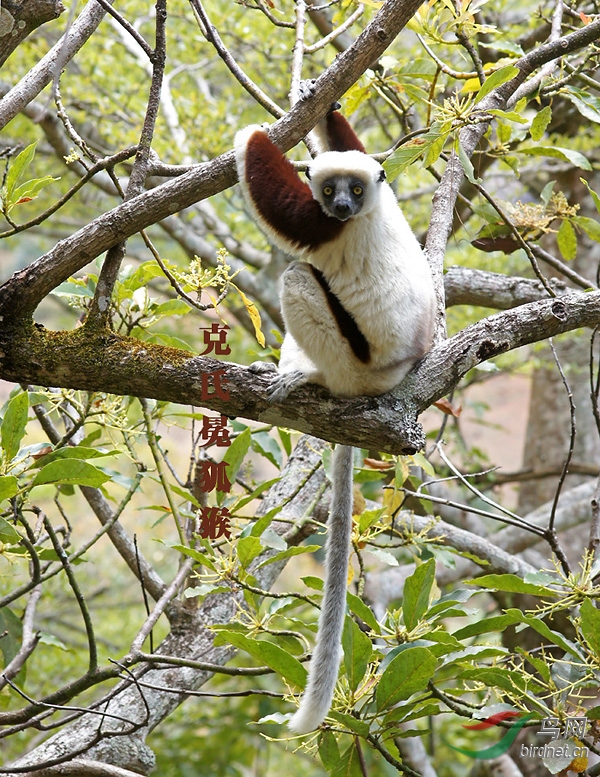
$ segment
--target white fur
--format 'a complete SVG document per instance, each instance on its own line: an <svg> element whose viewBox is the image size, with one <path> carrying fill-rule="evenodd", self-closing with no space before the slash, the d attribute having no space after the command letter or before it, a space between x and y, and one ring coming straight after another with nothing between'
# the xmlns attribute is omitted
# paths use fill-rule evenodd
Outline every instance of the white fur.
<svg viewBox="0 0 600 777"><path fill-rule="evenodd" d="M333 292L353 318L370 345L371 361L363 365L352 353L346 341L339 337L336 321L330 316L321 288L310 278L314 293L310 296L299 278L297 270L288 269L283 277L282 306L286 329L286 340L291 335L300 349L304 350L317 369L317 380L338 395L376 395L388 391L400 382L414 364L431 346L435 311L435 297L430 273L424 254L398 206L392 190L385 182L374 183L366 193L367 201L361 212L346 223L340 237L310 253L304 252L305 259L323 272ZM328 152L323 158L355 156L367 171L375 162L359 152ZM287 357L284 341L282 371L293 369ZM311 186L327 174L327 168L320 166L319 177L311 177ZM323 157L317 157L316 165Z"/></svg>

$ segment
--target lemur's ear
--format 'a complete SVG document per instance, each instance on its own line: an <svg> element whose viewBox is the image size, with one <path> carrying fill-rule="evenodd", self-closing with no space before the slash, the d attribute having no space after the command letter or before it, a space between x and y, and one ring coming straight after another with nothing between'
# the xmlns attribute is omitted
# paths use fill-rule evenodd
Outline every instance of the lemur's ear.
<svg viewBox="0 0 600 777"><path fill-rule="evenodd" d="M378 181L381 182L385 180L386 176L385 170L382 169L379 175Z"/></svg>

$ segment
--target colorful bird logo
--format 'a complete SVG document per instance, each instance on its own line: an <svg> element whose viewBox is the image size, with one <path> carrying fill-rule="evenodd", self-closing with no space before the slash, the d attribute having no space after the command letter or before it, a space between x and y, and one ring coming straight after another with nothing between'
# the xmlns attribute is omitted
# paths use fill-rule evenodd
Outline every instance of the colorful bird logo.
<svg viewBox="0 0 600 777"><path fill-rule="evenodd" d="M520 730L534 716L532 712L522 717L522 713L514 711L502 711L491 716L475 724L464 724L463 727L473 730L484 730L498 725L498 724L511 718L516 718L509 728L504 736L495 744L481 750L472 750L453 746L444 740L447 745L453 749L472 758L480 760L486 760L495 758L507 752L515 740Z"/></svg>

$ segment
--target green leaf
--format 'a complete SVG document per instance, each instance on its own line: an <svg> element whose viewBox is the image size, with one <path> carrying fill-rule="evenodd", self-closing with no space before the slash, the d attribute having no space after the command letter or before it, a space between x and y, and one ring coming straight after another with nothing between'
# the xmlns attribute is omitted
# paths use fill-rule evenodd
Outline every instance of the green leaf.
<svg viewBox="0 0 600 777"><path fill-rule="evenodd" d="M327 716L330 717L365 739L369 733L369 724L363 721L357 719L351 715L337 712L331 710Z"/></svg>
<svg viewBox="0 0 600 777"><path fill-rule="evenodd" d="M67 281L56 287L51 293L57 296L93 298L95 292L88 285L75 281Z"/></svg>
<svg viewBox="0 0 600 777"><path fill-rule="evenodd" d="M350 618L346 616L342 637L342 645L344 653L344 664L349 685L352 691L356 690L365 674L372 652L372 646L371 641L367 635L363 633L357 624Z"/></svg>
<svg viewBox="0 0 600 777"><path fill-rule="evenodd" d="M279 506L275 507L270 510L263 516L258 519L255 523L250 525L244 529L241 536L246 536L246 532L254 536L260 537L264 531L268 528L277 514L281 511L282 507L280 504Z"/></svg>
<svg viewBox="0 0 600 777"><path fill-rule="evenodd" d="M264 457L280 470L282 463L281 449L274 438L266 432L258 432L252 435L251 445L253 450Z"/></svg>
<svg viewBox="0 0 600 777"><path fill-rule="evenodd" d="M106 474L96 467L84 461L77 459L60 459L50 463L42 468L33 480L32 487L49 484L68 484L98 487L110 479L110 475Z"/></svg>
<svg viewBox="0 0 600 777"><path fill-rule="evenodd" d="M591 648L598 658L600 656L600 612L592 603L589 599L585 599L580 608L581 628L582 633Z"/></svg>
<svg viewBox="0 0 600 777"><path fill-rule="evenodd" d="M12 475L0 477L0 501L11 498L17 494L18 490L18 482L16 477Z"/></svg>
<svg viewBox="0 0 600 777"><path fill-rule="evenodd" d="M475 174L474 168L470 159L467 155L461 143L458 141L458 155L466 177L470 183L474 184L480 183L482 179L478 179Z"/></svg>
<svg viewBox="0 0 600 777"><path fill-rule="evenodd" d="M17 187L13 192L14 205L19 204L21 200L32 200L36 198L41 190L55 181L60 180L51 176L45 176L38 179L32 179Z"/></svg>
<svg viewBox="0 0 600 777"><path fill-rule="evenodd" d="M523 655L526 659L537 671L545 683L550 683L551 679L551 674L550 667L547 661L517 647L516 649L519 654Z"/></svg>
<svg viewBox="0 0 600 777"><path fill-rule="evenodd" d="M174 299L157 305L151 308L151 314L155 317L163 317L173 315L184 315L190 312L191 310L190 306L182 299Z"/></svg>
<svg viewBox="0 0 600 777"><path fill-rule="evenodd" d="M537 142L542 138L549 123L552 117L552 108L548 105L538 112L532 122L530 130L530 134L533 140Z"/></svg>
<svg viewBox="0 0 600 777"><path fill-rule="evenodd" d="M200 564L206 566L216 573L216 568L212 559L207 553L203 553L201 550L178 544L172 544L172 549L177 551L188 557L193 559Z"/></svg>
<svg viewBox="0 0 600 777"><path fill-rule="evenodd" d="M499 69L489 76L479 90L474 100L475 104L479 102L494 89L507 82L519 74L521 70L513 65L509 65Z"/></svg>
<svg viewBox="0 0 600 777"><path fill-rule="evenodd" d="M435 563L434 559L429 559L428 561L416 567L415 572L406 579L404 587L403 598L403 612L404 624L409 631L415 627L428 609L431 592L435 577Z"/></svg>
<svg viewBox="0 0 600 777"><path fill-rule="evenodd" d="M505 111L497 109L494 109L487 111L492 115L504 120L510 121L521 124L527 124L528 122L526 118L517 113L513 111Z"/></svg>
<svg viewBox="0 0 600 777"><path fill-rule="evenodd" d="M17 454L19 450L21 442L24 436L27 422L29 406L28 396L26 392L21 392L10 399L6 407L0 431L1 446L4 452L6 461L11 461Z"/></svg>
<svg viewBox="0 0 600 777"><path fill-rule="evenodd" d="M334 734L329 730L325 730L320 733L318 748L320 758L326 770L330 771L337 765L340 756L337 741Z"/></svg>
<svg viewBox="0 0 600 777"><path fill-rule="evenodd" d="M240 539L237 544L236 549L239 561L243 568L247 568L252 561L262 552L263 548L262 542L258 537L252 536L248 536Z"/></svg>
<svg viewBox="0 0 600 777"><path fill-rule="evenodd" d="M381 628L375 616L370 608L357 596L347 591L347 603L349 608L352 612L372 629L376 634L380 634Z"/></svg>
<svg viewBox="0 0 600 777"><path fill-rule="evenodd" d="M413 693L424 690L435 672L436 664L436 657L425 647L411 647L401 652L390 662L380 678L376 692L376 702L378 710L389 708L399 701L408 699Z"/></svg>
<svg viewBox="0 0 600 777"><path fill-rule="evenodd" d="M16 544L20 542L21 536L11 524L7 522L4 518L0 517L0 543L11 545Z"/></svg>
<svg viewBox="0 0 600 777"><path fill-rule="evenodd" d="M306 553L311 553L321 549L321 545L308 545L306 546L296 546L288 548L278 553L261 563L260 567L270 564L290 558L299 555Z"/></svg>
<svg viewBox="0 0 600 777"><path fill-rule="evenodd" d="M250 502L257 498L265 491L280 480L280 476L270 480L264 481L253 491L245 496L238 499L235 504L235 509L238 512ZM274 508L271 511L253 524L253 529L251 533L256 536L260 536L261 530L254 531L254 528L259 526L259 523L265 519L266 515L270 515L270 517L263 525L267 525L272 521L274 517L282 508L281 504L278 508Z"/></svg>
<svg viewBox="0 0 600 777"><path fill-rule="evenodd" d="M466 638L485 633L496 632L501 632L509 626L517 624L526 624L543 636L551 643L557 645L580 660L582 657L576 646L557 632L551 630L545 622L534 616L528 616L515 608L510 608L504 615L480 620L456 631L453 636L461 641ZM555 597L560 594L549 592Z"/></svg>
<svg viewBox="0 0 600 777"><path fill-rule="evenodd" d="M228 464L227 471L227 476L230 482L234 483L236 476L247 453L251 443L251 429L247 427L234 439L227 449L222 460Z"/></svg>
<svg viewBox="0 0 600 777"><path fill-rule="evenodd" d="M422 156L425 152L427 147L424 141L417 139L407 143L395 150L385 162L384 167L388 178L392 181L399 175Z"/></svg>
<svg viewBox="0 0 600 777"><path fill-rule="evenodd" d="M272 669L298 688L304 688L306 683L307 671L297 659L272 642L255 640L239 633L227 630L218 631L214 644L221 644L225 641L246 652L254 658Z"/></svg>
<svg viewBox="0 0 600 777"><path fill-rule="evenodd" d="M39 191L57 179L49 176L37 179L31 179L18 186L18 183L31 163L35 155L36 143L32 143L23 150L12 162L9 167L4 185L1 193L3 210L6 215L22 200L31 200L36 198Z"/></svg>
<svg viewBox="0 0 600 777"><path fill-rule="evenodd" d="M569 162L575 166L585 170L592 170L591 164L585 156L579 152L572 149L555 146L538 146L532 147L520 147L519 151L524 154L531 156L538 156L556 158Z"/></svg>
<svg viewBox="0 0 600 777"><path fill-rule="evenodd" d="M21 644L22 626L20 619L8 607L0 608L0 633L3 637L0 640L0 648L3 658L3 666L6 667L18 652Z"/></svg>
<svg viewBox="0 0 600 777"><path fill-rule="evenodd" d="M491 688L499 688L511 694L535 693L544 690L544 686L531 678L527 678L519 672L510 670L497 666L493 667L478 667L466 669L459 674L459 677L478 681Z"/></svg>
<svg viewBox="0 0 600 777"><path fill-rule="evenodd" d="M6 177L5 186L9 198L12 197L15 188L19 180L27 168L31 163L35 155L36 145L36 141L28 146L21 152L17 155L10 165Z"/></svg>
<svg viewBox="0 0 600 777"><path fill-rule="evenodd" d="M600 223L594 219L581 216L576 216L572 218L573 223L585 231L589 238L596 242L600 242Z"/></svg>
<svg viewBox="0 0 600 777"><path fill-rule="evenodd" d="M361 761L356 742L353 740L349 747L342 754L337 764L330 774L330 777L364 777L364 772L361 766Z"/></svg>
<svg viewBox="0 0 600 777"><path fill-rule="evenodd" d="M524 616L519 612L513 611L509 614L485 618L461 628L454 632L453 636L461 642L465 639L485 633L497 632L501 632L508 627L517 623L522 623Z"/></svg>
<svg viewBox="0 0 600 777"><path fill-rule="evenodd" d="M230 593L231 589L226 585L213 584L209 583L205 583L198 586L190 587L185 589L184 594L184 598L197 598L199 602L204 601L205 598L210 595L220 593Z"/></svg>
<svg viewBox="0 0 600 777"><path fill-rule="evenodd" d="M134 270L132 265L126 265L123 271L120 275L122 298L129 298L131 292L148 285L150 281L158 277L162 277L163 273L159 265L153 261L149 261L142 264Z"/></svg>
<svg viewBox="0 0 600 777"><path fill-rule="evenodd" d="M102 457L118 455L118 451L103 451L93 447L79 446L67 446L51 452L35 461L28 469L41 468L52 462L57 460L74 459L84 460ZM189 498L189 494L185 495Z"/></svg>
<svg viewBox="0 0 600 777"><path fill-rule="evenodd" d="M561 90L561 94L568 98L584 117L595 123L600 123L600 100L596 97L591 96L588 92L581 90L570 85L566 88Z"/></svg>
<svg viewBox="0 0 600 777"><path fill-rule="evenodd" d="M585 185L592 198L597 211L600 215L600 196L590 187L588 182L584 178L580 178L581 183Z"/></svg>
<svg viewBox="0 0 600 777"><path fill-rule="evenodd" d="M469 584L476 585L486 589L501 591L512 593L529 594L536 596L553 597L562 596L561 592L555 591L546 587L526 582L521 578L515 575L509 574L490 574L475 579L464 581Z"/></svg>
<svg viewBox="0 0 600 777"><path fill-rule="evenodd" d="M565 219L562 222L557 235L557 243L562 256L567 262L575 259L577 251L577 239L575 231L572 224L569 220Z"/></svg>
<svg viewBox="0 0 600 777"><path fill-rule="evenodd" d="M540 199L543 204L545 208L547 208L552 196L554 188L556 181L549 181L542 190L540 194Z"/></svg>

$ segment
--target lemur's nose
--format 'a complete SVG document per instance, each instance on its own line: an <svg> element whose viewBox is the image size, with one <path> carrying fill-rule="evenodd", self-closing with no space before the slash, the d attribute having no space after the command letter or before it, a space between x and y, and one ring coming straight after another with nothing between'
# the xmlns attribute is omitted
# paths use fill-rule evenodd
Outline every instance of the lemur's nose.
<svg viewBox="0 0 600 777"><path fill-rule="evenodd" d="M347 218L350 214L351 209L349 204L345 202L339 202L335 204L335 212L338 217L343 218Z"/></svg>

